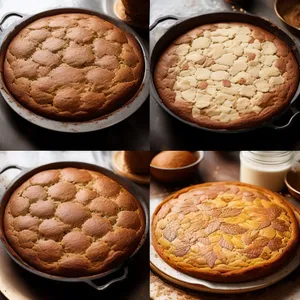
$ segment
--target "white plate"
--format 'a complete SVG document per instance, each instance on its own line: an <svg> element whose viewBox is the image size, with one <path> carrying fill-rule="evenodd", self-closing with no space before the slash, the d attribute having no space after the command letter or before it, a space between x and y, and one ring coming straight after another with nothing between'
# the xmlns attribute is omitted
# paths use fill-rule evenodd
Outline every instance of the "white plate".
<svg viewBox="0 0 300 300"><path fill-rule="evenodd" d="M217 283L195 278L176 270L169 265L160 257L151 243L150 248L150 262L153 269L166 279L183 287L190 288L195 290L216 293L242 293L261 289L271 285L279 281L291 273L299 266L300 258L300 245L295 256L290 262L276 272L270 275L257 280L239 283ZM150 200L150 214L151 218L150 222L150 236L151 232L152 216L157 206L162 202L163 198L154 198Z"/></svg>

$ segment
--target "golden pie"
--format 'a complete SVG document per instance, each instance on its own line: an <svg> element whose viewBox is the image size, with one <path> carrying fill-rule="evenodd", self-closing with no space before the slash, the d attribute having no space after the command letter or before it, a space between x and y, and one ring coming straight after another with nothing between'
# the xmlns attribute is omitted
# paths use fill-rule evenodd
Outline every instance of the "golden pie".
<svg viewBox="0 0 300 300"><path fill-rule="evenodd" d="M42 18L28 25L18 33L9 45L6 54L4 64L4 77L6 85L17 101L25 107L35 113L51 119L66 121L81 121L90 120L101 117L116 110L132 98L139 88L142 80L144 69L144 62L141 49L135 38L129 33L122 30L111 23L93 15L68 13Z"/></svg>
<svg viewBox="0 0 300 300"><path fill-rule="evenodd" d="M170 110L182 118L200 126L219 129L225 129L244 128L260 124L279 113L289 104L297 89L299 78L299 66L291 50L287 44L272 34L258 27L249 24L239 23L218 23L199 26L176 39L166 50L159 59L154 72L155 85L162 101Z"/></svg>
<svg viewBox="0 0 300 300"><path fill-rule="evenodd" d="M159 205L154 213L152 221L152 243L158 253L169 265L182 272L201 279L218 282L239 282L252 280L272 273L291 258L299 242L299 227L298 222L289 206L281 196L263 188L241 183L227 182L220 182L196 185L183 189L168 197Z"/></svg>
<svg viewBox="0 0 300 300"><path fill-rule="evenodd" d="M100 173L83 169L66 168L44 171L36 174L16 189L9 200L5 209L4 220L4 229L5 235L10 245L19 256L27 263L36 269L50 274L71 277L78 277L95 274L99 274L112 269L131 256L138 246L144 233L145 227L145 217L142 209L138 201L118 183Z"/></svg>

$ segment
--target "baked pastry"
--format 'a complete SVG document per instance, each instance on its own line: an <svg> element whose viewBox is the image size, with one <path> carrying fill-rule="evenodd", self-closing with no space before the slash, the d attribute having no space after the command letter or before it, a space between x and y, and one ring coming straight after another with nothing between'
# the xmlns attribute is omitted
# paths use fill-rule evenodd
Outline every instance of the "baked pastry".
<svg viewBox="0 0 300 300"><path fill-rule="evenodd" d="M167 168L179 168L190 165L197 161L196 157L192 152L188 151L163 151L158 154L152 159L151 164L152 165L156 167Z"/></svg>
<svg viewBox="0 0 300 300"><path fill-rule="evenodd" d="M124 158L124 162L129 172L136 174L145 174L149 173L150 169L150 163L153 156L153 153L150 151L123 151Z"/></svg>
<svg viewBox="0 0 300 300"><path fill-rule="evenodd" d="M196 185L181 190L166 198L157 208L154 213L152 223L152 243L158 253L168 264L182 272L198 278L216 282L237 282L248 281L265 276L275 271L292 256L299 242L299 225L292 210L281 196L265 189L243 183L223 182Z"/></svg>
<svg viewBox="0 0 300 300"><path fill-rule="evenodd" d="M9 244L22 260L39 271L55 275L71 277L78 277L95 274L99 274L112 269L131 256L138 246L144 233L145 227L145 217L139 202L126 190L116 182L100 173L83 169L66 168L62 169L43 171L33 176L15 190L7 204L4 216L4 232Z"/></svg>
<svg viewBox="0 0 300 300"><path fill-rule="evenodd" d="M123 31L114 25L94 15L69 13L42 18L28 25L18 33L9 45L6 54L4 64L4 79L7 87L17 101L32 112L51 119L65 121L83 121L101 117L119 108L133 97L139 88L142 80L144 69L144 60L139 44L131 34Z"/></svg>
<svg viewBox="0 0 300 300"><path fill-rule="evenodd" d="M288 105L295 93L299 82L299 66L291 50L287 44L272 34L258 27L249 24L239 23L220 23L199 26L176 39L166 50L159 59L154 72L154 79L157 90L164 104L174 113L186 120L203 127L219 129L232 129L245 128L258 125L276 115Z"/></svg>

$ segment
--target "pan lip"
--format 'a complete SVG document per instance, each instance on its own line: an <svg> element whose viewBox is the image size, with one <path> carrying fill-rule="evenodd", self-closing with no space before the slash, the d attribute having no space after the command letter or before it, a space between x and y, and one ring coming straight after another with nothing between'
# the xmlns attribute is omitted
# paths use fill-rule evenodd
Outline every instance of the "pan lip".
<svg viewBox="0 0 300 300"><path fill-rule="evenodd" d="M298 41L293 39L287 32L272 22L264 18L247 12L247 13L228 11L215 11L201 14L197 14L190 17L178 17L178 21L171 25L159 38L152 47L150 53L151 57L150 68L150 93L151 95L163 110L182 123L198 129L214 133L229 134L236 134L246 132L254 131L258 129L267 128L282 117L289 111L298 100L300 93L300 81L299 79L297 88L289 103L273 116L259 124L255 124L252 126L229 129L221 128L221 129L209 127L205 127L184 119L177 115L166 106L159 95L154 82L154 70L160 56L157 54L153 60L153 54L159 42L161 42L171 30L174 30L187 22L191 22L192 20L196 20L202 17L206 17L220 15L231 17L231 16L242 15L259 20L275 28L284 38L284 39L276 34L271 32L273 34L285 42L291 50L300 70L300 45ZM191 26L186 31L201 25L216 23L216 20L211 22L199 22L200 24ZM242 22L246 24L252 24L259 27L258 25L249 22L249 20L243 21L227 20L229 21L218 21L221 22ZM169 40L173 40L180 36L180 34L175 35L172 31L174 37ZM261 26L266 31L270 32L271 31ZM294 111L290 119L296 114ZM290 122L288 122L288 126L290 126Z"/></svg>
<svg viewBox="0 0 300 300"><path fill-rule="evenodd" d="M145 42L136 31L124 22L118 19L104 13L96 10L78 7L59 7L61 8L50 9L29 15L23 15L23 18L14 22L7 28L3 30L0 40L0 54L2 57L0 61L0 92L5 101L15 113L29 122L42 128L59 132L77 133L90 132L107 128L123 121L135 113L143 104L149 96L150 65L149 64L149 53ZM70 13L80 13L93 15L103 19L113 24L122 30L132 35L139 45L142 53L144 64L144 68L142 80L135 93L127 102L117 109L109 113L91 120L83 121L71 121L73 122L55 120L39 115L20 104L6 86L3 74L2 66L7 48L12 39L26 26L32 22L44 17Z"/></svg>
<svg viewBox="0 0 300 300"><path fill-rule="evenodd" d="M20 266L31 273L48 279L69 282L84 282L103 278L114 273L123 267L126 267L133 258L140 250L147 240L149 228L149 213L146 199L136 184L116 174L111 170L96 164L77 161L58 161L44 164L30 168L23 168L19 175L12 179L10 183L5 190L3 194L0 198L0 242L10 258ZM65 167L83 168L100 173L115 181L134 196L139 203L144 214L145 226L143 234L138 245L133 253L124 261L114 268L103 273L86 276L76 277L67 277L49 274L38 270L26 263L15 251L10 245L6 238L3 228L3 216L7 203L15 189L31 177L39 172L52 169L56 169L67 168ZM3 202L3 198L7 198L4 204Z"/></svg>

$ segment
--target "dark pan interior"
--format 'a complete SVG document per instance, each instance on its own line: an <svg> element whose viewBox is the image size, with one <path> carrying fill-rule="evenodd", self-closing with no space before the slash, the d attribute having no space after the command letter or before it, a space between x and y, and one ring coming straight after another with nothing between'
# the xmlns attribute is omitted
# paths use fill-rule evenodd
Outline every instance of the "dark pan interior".
<svg viewBox="0 0 300 300"><path fill-rule="evenodd" d="M262 28L283 40L291 49L300 67L300 57L299 46L285 32L269 21L261 18L257 16L246 13L228 12L219 12L217 13L213 13L201 15L186 19L181 20L170 28L167 31L158 41L155 45L151 54L151 63L150 67L151 75L151 93L154 97L157 103L165 110L174 117L179 120L194 127L200 128L209 131L216 132L233 133L253 130L253 129L262 127L277 120L282 114L284 114L297 99L300 93L300 84L298 87L288 107L274 117L258 126L235 130L213 129L202 127L191 122L184 120L176 115L166 107L160 98L156 89L153 78L154 70L157 62L159 58L164 51L177 37L198 26L211 23L230 22L235 22L248 23Z"/></svg>
<svg viewBox="0 0 300 300"><path fill-rule="evenodd" d="M138 247L131 256L130 259L137 253L144 243L146 239L149 226L149 222L148 209L144 198L135 184L115 174L111 171L99 166L91 164L79 162L58 162L56 163L46 164L28 171L27 170L23 172L16 178L12 182L8 187L1 199L0 208L0 238L6 251L13 260L22 267L31 272L37 275L50 279L62 281L71 281L75 282L98 279L109 275L119 269L121 266L107 272L90 276L76 278L70 277L67 278L44 273L35 269L22 260L9 244L4 234L3 219L6 205L15 189L17 188L34 175L42 171L50 169L58 169L67 167L82 168L98 172L116 181L133 195L139 202L144 212L146 225L145 227L145 231Z"/></svg>

